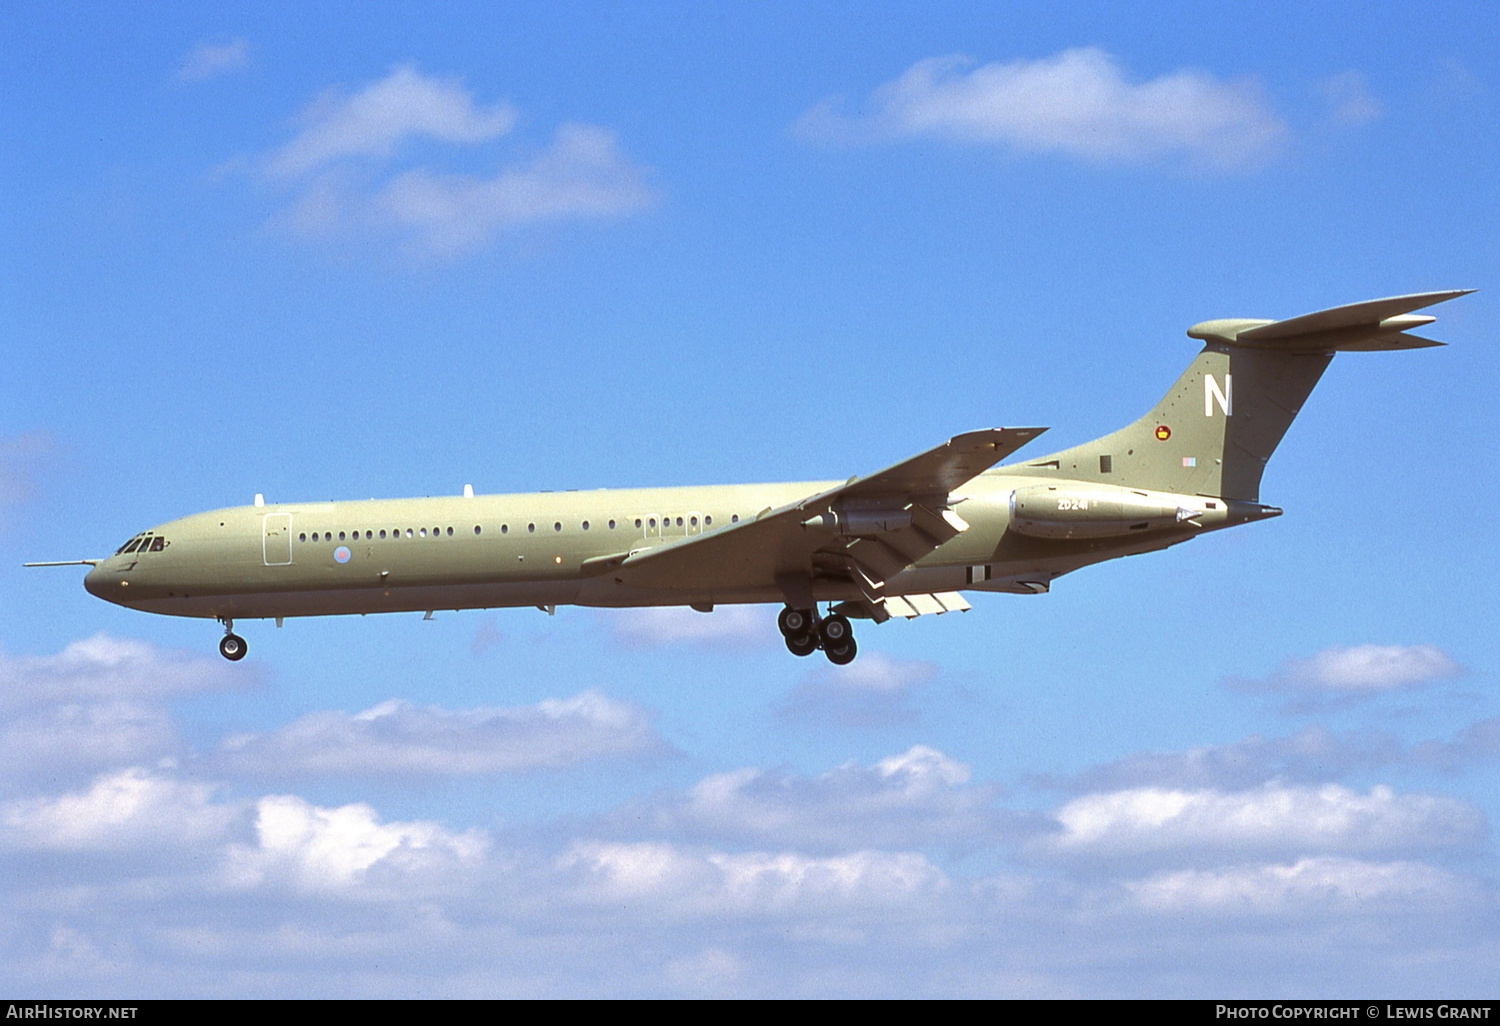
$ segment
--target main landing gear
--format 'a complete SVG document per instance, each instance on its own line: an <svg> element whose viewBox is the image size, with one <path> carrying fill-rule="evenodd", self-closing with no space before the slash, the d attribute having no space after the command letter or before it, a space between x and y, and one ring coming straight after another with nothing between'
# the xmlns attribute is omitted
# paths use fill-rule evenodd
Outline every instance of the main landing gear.
<svg viewBox="0 0 1500 1026"><path fill-rule="evenodd" d="M807 656L820 647L832 664L841 665L851 663L858 651L848 618L838 613L832 613L819 619L816 609L796 609L788 607L778 615L778 627L784 637L788 650L798 656Z"/></svg>
<svg viewBox="0 0 1500 1026"><path fill-rule="evenodd" d="M224 616L219 619L225 630L225 635L221 640L218 647L221 654L225 659L232 661L238 661L244 658L248 650L248 646L244 639L233 633L233 620Z"/></svg>

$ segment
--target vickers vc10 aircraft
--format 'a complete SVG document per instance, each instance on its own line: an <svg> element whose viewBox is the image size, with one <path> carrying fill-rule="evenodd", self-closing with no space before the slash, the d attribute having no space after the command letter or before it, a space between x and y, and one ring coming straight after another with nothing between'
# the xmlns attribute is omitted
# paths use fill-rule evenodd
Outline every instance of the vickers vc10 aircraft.
<svg viewBox="0 0 1500 1026"><path fill-rule="evenodd" d="M1342 306L1280 321L1237 319L1206 321L1187 330L1205 345L1161 401L1146 416L1103 438L1039 458L995 467L1046 429L996 428L966 432L879 472L842 481L536 493L408 499L252 505L187 516L137 534L107 558L27 565L91 565L84 585L93 595L140 611L217 619L225 628L219 649L227 660L243 659L248 645L232 631L235 619L289 617L520 606L687 606L706 613L723 603L780 603L779 627L791 652L802 657L820 649L837 665L856 656L851 617L877 621L969 609L963 591L1043 594L1057 577L1102 560L1163 549L1208 532L1281 514L1259 500L1263 467L1336 352L1400 350L1442 345L1409 332L1436 319L1412 312L1468 293L1464 290L1416 294Z"/></svg>

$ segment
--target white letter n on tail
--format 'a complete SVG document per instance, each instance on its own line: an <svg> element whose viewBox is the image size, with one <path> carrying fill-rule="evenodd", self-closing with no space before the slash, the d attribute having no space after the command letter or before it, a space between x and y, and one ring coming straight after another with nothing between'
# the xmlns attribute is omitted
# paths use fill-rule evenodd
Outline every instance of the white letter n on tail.
<svg viewBox="0 0 1500 1026"><path fill-rule="evenodd" d="M1223 389L1221 390L1213 374L1204 374L1204 408L1206 417L1212 417L1215 401L1226 417L1232 416L1232 374L1226 373Z"/></svg>

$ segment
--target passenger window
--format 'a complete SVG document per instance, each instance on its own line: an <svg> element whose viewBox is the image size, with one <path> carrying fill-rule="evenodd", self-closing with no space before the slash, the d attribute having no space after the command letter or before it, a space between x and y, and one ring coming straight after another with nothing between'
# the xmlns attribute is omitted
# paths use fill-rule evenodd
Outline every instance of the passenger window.
<svg viewBox="0 0 1500 1026"><path fill-rule="evenodd" d="M299 534L299 541L305 543L307 540L307 536L305 532Z"/></svg>
<svg viewBox="0 0 1500 1026"><path fill-rule="evenodd" d="M452 537L454 533L454 529L450 526L446 530L447 536Z"/></svg>
<svg viewBox="0 0 1500 1026"><path fill-rule="evenodd" d="M528 533L534 533L535 529L535 523L529 523L527 527Z"/></svg>
<svg viewBox="0 0 1500 1026"><path fill-rule="evenodd" d="M560 522L554 522L554 530L559 533L562 529L562 526Z"/></svg>
<svg viewBox="0 0 1500 1026"><path fill-rule="evenodd" d="M474 525L474 533L476 536L481 534L481 527L478 525Z"/></svg>
<svg viewBox="0 0 1500 1026"><path fill-rule="evenodd" d="M704 516L704 525L708 526L712 524L712 516Z"/></svg>
<svg viewBox="0 0 1500 1026"><path fill-rule="evenodd" d="M608 521L608 529L612 530L616 529L616 520L612 519Z"/></svg>
<svg viewBox="0 0 1500 1026"><path fill-rule="evenodd" d="M508 534L508 524L501 524L501 531L502 535Z"/></svg>
<svg viewBox="0 0 1500 1026"><path fill-rule="evenodd" d="M679 516L675 520L675 526L683 526L683 518Z"/></svg>
<svg viewBox="0 0 1500 1026"><path fill-rule="evenodd" d="M339 534L339 540L342 541L346 540L345 532L341 531Z"/></svg>
<svg viewBox="0 0 1500 1026"><path fill-rule="evenodd" d="M414 536L414 530L408 527L405 531L405 537L408 539L412 539Z"/></svg>
<svg viewBox="0 0 1500 1026"><path fill-rule="evenodd" d="M387 531L383 529L379 531L379 538L382 540L386 539L387 535Z"/></svg>
<svg viewBox="0 0 1500 1026"><path fill-rule="evenodd" d="M738 523L740 518L738 514L733 514L731 520L732 523Z"/></svg>
<svg viewBox="0 0 1500 1026"><path fill-rule="evenodd" d="M589 531L590 527L589 521L583 521L581 526L583 531Z"/></svg>

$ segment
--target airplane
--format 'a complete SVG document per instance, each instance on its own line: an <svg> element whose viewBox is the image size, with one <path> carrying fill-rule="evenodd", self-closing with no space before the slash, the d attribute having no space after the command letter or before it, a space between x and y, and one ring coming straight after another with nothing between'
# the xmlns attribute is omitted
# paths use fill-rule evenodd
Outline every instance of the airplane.
<svg viewBox="0 0 1500 1026"><path fill-rule="evenodd" d="M1045 593L1057 577L1107 559L1164 549L1205 533L1281 515L1282 510L1259 501L1263 468L1336 352L1406 350L1444 344L1409 333L1437 319L1413 312L1475 291L1459 290L1407 295L1341 306L1283 320L1231 319L1204 321L1187 330L1205 345L1160 402L1140 419L1102 438L1036 459L997 466L1047 429L1034 427L972 430L867 477L836 481L482 495L414 499L268 504L263 502L187 516L136 534L108 558L25 564L29 566L89 565L84 584L91 595L151 613L216 619L225 630L218 650L231 662L245 657L248 644L234 632L235 619L330 615L534 606L552 614L559 605L606 607L685 606L709 614L719 604L779 603L778 627L790 652L801 657L820 650L836 665L856 658L851 619L885 620L968 610L964 592Z"/></svg>

